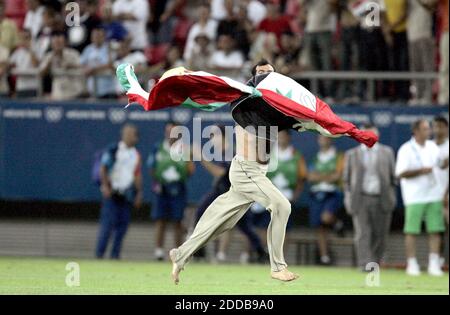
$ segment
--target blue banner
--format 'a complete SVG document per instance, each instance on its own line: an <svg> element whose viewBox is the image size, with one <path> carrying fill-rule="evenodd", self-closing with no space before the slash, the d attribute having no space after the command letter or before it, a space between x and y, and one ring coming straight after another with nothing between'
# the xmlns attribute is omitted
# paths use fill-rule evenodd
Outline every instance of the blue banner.
<svg viewBox="0 0 450 315"><path fill-rule="evenodd" d="M155 143L163 138L165 122L171 119L182 122L192 131L192 119L200 116L203 126L214 124L234 125L229 111L203 112L183 108L150 112L146 112L134 105L124 110L124 104L112 103L91 104L81 103L35 103L0 100L0 198L5 199L47 200L66 201L93 201L101 199L98 187L91 181L91 170L95 153L111 143L119 140L121 126L127 122L135 124L140 130L140 141L138 148L145 162ZM422 117L431 119L438 114L448 116L448 109L435 107L394 107L390 106L356 107L333 106L333 110L343 118L358 125L372 120L379 128L381 133L381 142L396 149L411 137L410 126L412 122ZM210 187L211 177L198 163L196 171L189 181L189 200L196 203ZM292 136L295 145L309 161L317 149L316 134L305 132ZM345 150L358 144L353 140L345 137L336 140L337 147L341 150ZM148 172L144 167L145 200L149 201L153 200Z"/></svg>

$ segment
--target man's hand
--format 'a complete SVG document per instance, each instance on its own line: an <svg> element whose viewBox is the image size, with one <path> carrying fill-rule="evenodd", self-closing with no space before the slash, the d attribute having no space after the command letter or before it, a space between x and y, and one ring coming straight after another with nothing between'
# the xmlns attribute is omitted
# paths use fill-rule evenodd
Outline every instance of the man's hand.
<svg viewBox="0 0 450 315"><path fill-rule="evenodd" d="M100 188L102 195L104 199L108 199L111 198L112 194L112 191L110 186L106 184L102 184Z"/></svg>

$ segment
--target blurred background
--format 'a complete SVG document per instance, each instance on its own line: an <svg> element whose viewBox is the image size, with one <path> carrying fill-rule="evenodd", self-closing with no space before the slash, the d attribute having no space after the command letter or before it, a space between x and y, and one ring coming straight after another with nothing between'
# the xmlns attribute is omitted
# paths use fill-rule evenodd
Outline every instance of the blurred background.
<svg viewBox="0 0 450 315"><path fill-rule="evenodd" d="M192 129L192 118L201 116L203 125L234 125L228 110L209 113L180 109L145 112L134 105L123 111L127 101L115 78L115 67L121 63L132 63L143 87L149 90L164 71L179 66L227 76L243 82L249 79L252 66L262 58L270 60L278 71L293 78L329 103L339 116L358 125L372 123L379 129L381 142L395 151L411 137L411 124L421 118L431 121L437 116L448 117L448 0L387 0L383 1L309 0L242 1L224 0L85 0L72 2L53 0L0 0L0 255L95 258L102 195L94 179L95 164L108 146L119 141L123 124L132 123L139 131L140 170L143 180L143 206L131 210L131 218L121 252L122 259L166 259L158 250L173 248L176 236L169 224L164 242L159 241L153 214L159 198L151 172L155 145L163 141L168 121L175 121ZM298 175L302 185L294 201L286 249L287 260L301 264L322 263L316 243L317 228L311 224L311 181ZM339 199L333 225L328 236L329 254L334 265L356 265L352 220ZM192 228L198 204L213 185L213 177L199 162L185 182L186 198L181 227L184 235ZM236 229L225 240L208 245L205 258L221 262L252 262L244 235ZM384 263L391 266L403 266L405 261L403 238L404 208L397 188L398 201L394 210ZM305 133L291 136L292 146L300 152L307 169L311 171L320 147L316 134ZM357 146L350 138L340 138L332 144L341 153ZM418 256L421 261L427 260L427 241L424 235L418 239ZM255 230L264 230L264 225L254 225ZM336 182L337 190L342 190L341 182Z"/></svg>

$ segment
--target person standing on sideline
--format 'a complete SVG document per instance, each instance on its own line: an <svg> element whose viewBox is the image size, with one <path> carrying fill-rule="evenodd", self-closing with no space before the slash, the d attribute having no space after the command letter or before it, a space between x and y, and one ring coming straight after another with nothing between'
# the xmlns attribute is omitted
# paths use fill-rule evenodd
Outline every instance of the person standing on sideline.
<svg viewBox="0 0 450 315"><path fill-rule="evenodd" d="M308 180L311 184L310 226L318 230L318 245L320 260L320 264L325 265L330 265L331 263L327 241L328 231L336 224L336 214L341 206L342 200L342 196L339 187L339 181L341 180L343 168L343 156L332 144L332 139L324 136L318 136L319 151L315 157L308 173Z"/></svg>
<svg viewBox="0 0 450 315"><path fill-rule="evenodd" d="M154 255L157 260L164 260L165 254L163 248L166 225L167 221L173 221L175 230L175 240L176 246L181 246L184 230L182 223L184 216L184 211L187 205L187 191L186 184L187 180L194 172L195 168L195 164L183 155L184 154L182 144L177 138L171 136L172 130L180 125L171 121L166 124L165 131L165 139L160 143L156 144L154 151L149 156L147 162L153 182L153 190L157 197L156 207L152 211L152 217L156 222L156 246Z"/></svg>
<svg viewBox="0 0 450 315"><path fill-rule="evenodd" d="M103 258L106 249L111 235L114 231L114 239L111 254L112 259L120 259L121 246L129 224L130 218L130 214L132 207L140 208L142 204L143 190L142 191L141 159L140 155L136 148L138 141L138 131L135 126L128 124L122 128L121 135L121 141L117 144L112 145L102 154L100 171L101 189L103 197L100 220L100 227L96 252L96 258Z"/></svg>
<svg viewBox="0 0 450 315"><path fill-rule="evenodd" d="M401 188L403 200L405 207L405 221L404 232L406 236L405 240L407 261L407 267L406 271L408 275L415 276L420 275L420 267L416 258L416 236L421 233L422 220L425 220L427 233L429 234L429 257L428 274L435 276L443 276L440 263L440 254L441 238L440 234L445 231L444 217L443 215L442 192L438 180L437 172L438 168L443 168L448 167L448 160L439 159L439 148L433 141L429 140L431 131L430 125L427 120L422 119L415 122L412 127L413 138L400 147L397 157L396 172L396 176L401 179Z"/></svg>
<svg viewBox="0 0 450 315"><path fill-rule="evenodd" d="M439 28L441 31L441 37L439 41L439 49L441 61L439 67L440 78L439 81L439 88L438 103L441 105L449 105L449 0L439 0L438 5L438 9L437 11L440 17L439 20Z"/></svg>
<svg viewBox="0 0 450 315"><path fill-rule="evenodd" d="M352 216L355 233L355 244L358 260L358 266L364 270L367 264L373 262L380 264L384 255L387 238L391 224L392 214L397 202L396 197L395 158L394 152L390 147L377 143L371 149L361 146L348 150L345 155L343 178L344 190L344 203L348 214ZM379 135L377 127L367 123L361 130L369 130Z"/></svg>
<svg viewBox="0 0 450 315"><path fill-rule="evenodd" d="M440 158L444 160L449 158L449 126L448 121L445 117L441 116L436 116L433 121L433 131L434 141L439 148L440 152ZM441 193L443 201L443 211L445 220L448 228L449 218L448 195L449 179L449 170L448 166L444 169L437 169L437 175L441 189ZM445 248L445 240L449 237L445 238L445 234L443 232L443 243L441 247L443 253ZM445 259L443 254L441 258L442 266Z"/></svg>

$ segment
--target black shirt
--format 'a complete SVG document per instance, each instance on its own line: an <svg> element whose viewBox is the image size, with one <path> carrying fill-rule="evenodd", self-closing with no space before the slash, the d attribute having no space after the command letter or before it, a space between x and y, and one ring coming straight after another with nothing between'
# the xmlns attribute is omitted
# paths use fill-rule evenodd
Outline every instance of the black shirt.
<svg viewBox="0 0 450 315"><path fill-rule="evenodd" d="M262 137L268 139L268 140L277 138L277 134L271 134L270 126L277 126L279 131L289 129L295 124L298 123L294 118L287 116L271 106L261 97L255 97L251 95L246 95L231 103L231 110L232 116L236 123L242 127L245 128L249 126L253 127L247 131L252 132L254 128L258 137ZM248 86L256 87L259 83L267 77L270 73L258 75L251 78L247 83ZM265 126L265 134L262 129L258 133L258 126Z"/></svg>

